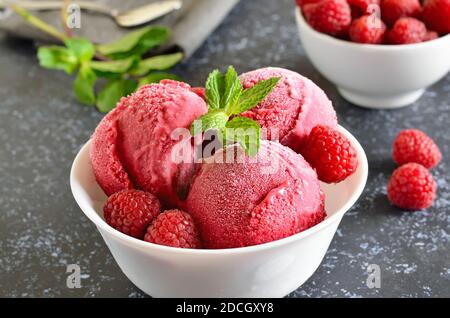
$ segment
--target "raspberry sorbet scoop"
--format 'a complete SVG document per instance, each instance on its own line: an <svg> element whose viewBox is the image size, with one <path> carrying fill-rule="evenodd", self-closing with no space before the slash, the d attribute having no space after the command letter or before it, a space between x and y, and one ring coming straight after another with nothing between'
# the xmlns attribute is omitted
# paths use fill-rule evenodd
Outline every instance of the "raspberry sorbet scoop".
<svg viewBox="0 0 450 318"><path fill-rule="evenodd" d="M98 126L92 138L90 155L94 173L97 181L106 194L110 195L121 190L134 188L147 191L157 196L165 206L176 206L180 200L180 194L184 192L190 176L194 173L194 163L177 164L171 158L171 151L179 140L172 140L171 135L176 128L189 128L193 120L207 112L207 106L203 99L190 90L190 86L180 82L166 80L158 84L146 85L130 96L121 99L116 108L105 117Z"/></svg>
<svg viewBox="0 0 450 318"><path fill-rule="evenodd" d="M319 186L319 181L315 172L303 158L288 148L278 143L269 141L262 141L260 149L257 156L253 158L246 156L240 146L232 145L218 152L204 163L194 179L186 203L186 208L196 223L205 248L229 248L249 246L268 242L287 237L307 229L322 221L326 215L324 209L324 195Z"/></svg>
<svg viewBox="0 0 450 318"><path fill-rule="evenodd" d="M250 88L260 81L275 77L281 78L277 85L267 97L264 101L252 109L242 114L244 116L258 121L262 127L268 129L268 139L274 139L269 129L278 129L278 136L281 143L298 152L313 127L320 124L329 126L333 128L337 127L337 119L336 114L331 102L323 91L313 82L297 73L286 69L269 67L256 70L242 74L240 78L244 88Z"/></svg>

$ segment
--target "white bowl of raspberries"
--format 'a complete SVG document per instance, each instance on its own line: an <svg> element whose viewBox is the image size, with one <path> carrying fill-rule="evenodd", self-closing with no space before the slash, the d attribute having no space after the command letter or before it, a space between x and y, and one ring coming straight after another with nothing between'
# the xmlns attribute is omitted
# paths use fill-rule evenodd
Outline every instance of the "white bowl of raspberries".
<svg viewBox="0 0 450 318"><path fill-rule="evenodd" d="M71 186L74 197L83 212L96 226L122 271L134 284L146 293L154 297L252 297L282 297L295 290L307 280L318 268L344 215L355 203L363 191L368 176L368 165L366 156L362 147L348 131L339 126L339 131L349 140L355 149L359 164L357 170L343 182L331 184L320 183L325 196L326 219L311 228L286 238L258 245L237 248L215 249L202 248L196 225L189 214L178 209L164 210L156 197L150 193L138 190L125 190L116 193L107 198L95 179L89 157L89 149L92 145L90 140L79 152L73 164L71 174Z"/></svg>
<svg viewBox="0 0 450 318"><path fill-rule="evenodd" d="M420 98L426 89L444 77L450 71L450 0L426 0L422 3L417 0L297 0L296 16L300 37L306 53L313 64L327 79L336 84L341 95L350 102L367 108L388 109L403 107L411 104Z"/></svg>
<svg viewBox="0 0 450 318"><path fill-rule="evenodd" d="M363 191L368 176L368 163L363 148L349 132L339 125L332 104L323 91L310 80L290 70L268 67L238 75L233 67L229 67L225 75L217 69L210 73L203 88L193 88L186 83L168 80L142 87L129 96L121 99L116 108L102 119L89 142L81 150L73 163L70 180L73 195L85 215L95 224L121 269L134 284L150 295L157 297L281 297L296 289L310 277L320 264L343 216L355 203ZM233 127L239 132L250 126L251 131L271 132L260 139L229 137ZM228 136L211 151L215 144L206 135L219 129ZM204 133L194 133L199 122L204 128ZM251 152L250 140L259 145L255 152ZM179 141L180 131L185 137Z"/></svg>

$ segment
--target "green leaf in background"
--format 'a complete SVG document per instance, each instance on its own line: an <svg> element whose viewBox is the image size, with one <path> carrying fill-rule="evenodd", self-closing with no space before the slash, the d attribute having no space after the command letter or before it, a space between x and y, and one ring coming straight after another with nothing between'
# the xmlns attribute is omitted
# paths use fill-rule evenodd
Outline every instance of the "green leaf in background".
<svg viewBox="0 0 450 318"><path fill-rule="evenodd" d="M162 80L165 79L177 80L178 81L184 81L180 77L174 74L161 72L159 73L152 73L147 75L147 76L140 78L138 84L138 88L139 88L147 84L158 83Z"/></svg>
<svg viewBox="0 0 450 318"><path fill-rule="evenodd" d="M78 66L78 59L73 53L73 52L66 48L58 46L45 46L39 48L37 55L41 66L48 69L56 69L63 70L69 74L73 73Z"/></svg>
<svg viewBox="0 0 450 318"><path fill-rule="evenodd" d="M125 73L133 67L138 63L139 57L133 56L128 58L120 60L106 61L90 61L90 67L100 76L108 77L112 75L122 74Z"/></svg>
<svg viewBox="0 0 450 318"><path fill-rule="evenodd" d="M233 108L232 114L239 114L248 110L254 107L264 100L267 96L277 84L281 78L278 77L274 77L269 79L260 81L252 87L243 91L236 106L234 110Z"/></svg>
<svg viewBox="0 0 450 318"><path fill-rule="evenodd" d="M96 98L95 97L94 86L97 78L95 72L91 69L87 63L82 63L76 78L74 82L73 87L75 95L80 103L88 105L95 105Z"/></svg>
<svg viewBox="0 0 450 318"><path fill-rule="evenodd" d="M130 72L130 74L138 76L142 76L149 73L151 71L160 71L168 69L172 67L178 63L183 57L183 53L172 53L174 54L161 55L141 60Z"/></svg>
<svg viewBox="0 0 450 318"><path fill-rule="evenodd" d="M226 129L227 131L224 135L228 142L229 141L238 142L249 156L254 156L258 153L260 146L260 133L261 129L259 123L251 119L244 117L239 116L235 117L226 123ZM228 140L230 133L233 140Z"/></svg>
<svg viewBox="0 0 450 318"><path fill-rule="evenodd" d="M223 93L224 81L224 77L222 73L218 70L214 70L214 71L210 73L206 82L205 89L205 95L208 106L208 108L215 109L221 109L221 98Z"/></svg>
<svg viewBox="0 0 450 318"><path fill-rule="evenodd" d="M191 126L191 133L194 135L198 133L203 132L209 129L213 129L222 130L225 126L229 118L225 112L221 110L214 110L209 112L193 122Z"/></svg>
<svg viewBox="0 0 450 318"><path fill-rule="evenodd" d="M77 56L80 61L82 62L91 60L94 56L95 52L95 48L93 44L88 40L84 38L69 38L64 41L64 42L67 48L73 52L75 56Z"/></svg>
<svg viewBox="0 0 450 318"><path fill-rule="evenodd" d="M148 31L135 48L135 54L141 55L154 48L161 45L169 40L170 36L170 29L163 27L153 27Z"/></svg>
<svg viewBox="0 0 450 318"><path fill-rule="evenodd" d="M137 87L136 81L128 79L121 79L109 81L103 88L99 93L97 99L97 107L101 112L106 113L114 108L121 97L126 96L134 92Z"/></svg>
<svg viewBox="0 0 450 318"><path fill-rule="evenodd" d="M150 27L146 27L131 32L120 38L112 42L104 44L98 45L97 49L101 54L106 55L110 55L116 53L122 53L130 51L135 47L144 35L148 32Z"/></svg>
<svg viewBox="0 0 450 318"><path fill-rule="evenodd" d="M97 50L102 54L110 57L114 59L120 59L134 55L141 55L151 49L162 44L167 41L170 35L168 28L162 27L153 27L149 26L133 31L113 42L106 44L98 45Z"/></svg>

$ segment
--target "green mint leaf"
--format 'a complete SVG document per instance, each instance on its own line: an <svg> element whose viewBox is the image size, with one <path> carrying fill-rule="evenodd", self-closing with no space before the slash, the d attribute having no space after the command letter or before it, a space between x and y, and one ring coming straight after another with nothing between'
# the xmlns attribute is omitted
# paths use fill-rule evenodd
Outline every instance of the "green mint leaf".
<svg viewBox="0 0 450 318"><path fill-rule="evenodd" d="M110 57L114 59L120 59L134 55L142 55L151 49L160 45L166 42L170 35L169 29L165 27L155 27L149 26L131 32L124 36L110 43L99 45L97 46L97 50L102 54Z"/></svg>
<svg viewBox="0 0 450 318"><path fill-rule="evenodd" d="M78 58L81 62L88 61L92 59L95 53L95 48L93 44L88 40L84 38L69 38L64 41L64 42L67 48L73 52L75 56L79 57Z"/></svg>
<svg viewBox="0 0 450 318"><path fill-rule="evenodd" d="M142 76L147 74L151 71L159 71L166 70L172 67L178 63L183 57L183 53L173 53L175 54L170 54L157 56L141 60L130 72L131 75Z"/></svg>
<svg viewBox="0 0 450 318"><path fill-rule="evenodd" d="M281 78L276 77L260 81L252 87L243 91L239 99L237 107L234 108L232 114L239 114L248 110L254 107L264 100L267 96L277 84L280 79Z"/></svg>
<svg viewBox="0 0 450 318"><path fill-rule="evenodd" d="M56 69L63 70L69 74L73 73L78 66L78 58L74 55L72 51L64 47L56 46L45 46L39 48L37 55L41 66L48 69Z"/></svg>
<svg viewBox="0 0 450 318"><path fill-rule="evenodd" d="M137 87L137 82L133 80L120 78L122 79L109 81L102 89L98 94L97 99L96 105L100 112L106 113L113 109L117 104L121 98L121 97L126 96L134 92Z"/></svg>
<svg viewBox="0 0 450 318"><path fill-rule="evenodd" d="M160 81L164 79L168 79L180 81L183 81L182 78L177 75L169 73L160 72L158 73L151 73L139 79L138 84L139 88L147 84L155 83L159 83Z"/></svg>
<svg viewBox="0 0 450 318"><path fill-rule="evenodd" d="M80 103L88 105L94 105L96 100L95 96L94 87L96 80L96 76L95 72L91 69L87 63L82 63L76 78L74 82L73 87L75 95Z"/></svg>
<svg viewBox="0 0 450 318"><path fill-rule="evenodd" d="M224 86L224 80L225 82L224 76L219 70L215 70L210 73L206 82L205 89L205 95L208 106L208 108L215 109L221 109L221 99L223 94Z"/></svg>
<svg viewBox="0 0 450 318"><path fill-rule="evenodd" d="M193 122L191 126L191 132L194 136L198 134L207 130L212 129L222 130L226 125L229 118L225 112L221 110L212 110Z"/></svg>
<svg viewBox="0 0 450 318"><path fill-rule="evenodd" d="M226 125L226 129L224 134L227 142L238 142L242 147L247 155L254 157L258 152L260 147L260 140L261 128L258 122L248 118L239 116L230 120Z"/></svg>
<svg viewBox="0 0 450 318"><path fill-rule="evenodd" d="M124 74L138 63L140 57L134 56L128 58L119 60L107 61L91 61L90 66L98 75L104 77L108 77L119 74Z"/></svg>
<svg viewBox="0 0 450 318"><path fill-rule="evenodd" d="M230 116L232 114L232 110L236 107L243 89L242 85L237 74L235 69L230 65L225 76L225 91L223 96L221 100L222 106Z"/></svg>

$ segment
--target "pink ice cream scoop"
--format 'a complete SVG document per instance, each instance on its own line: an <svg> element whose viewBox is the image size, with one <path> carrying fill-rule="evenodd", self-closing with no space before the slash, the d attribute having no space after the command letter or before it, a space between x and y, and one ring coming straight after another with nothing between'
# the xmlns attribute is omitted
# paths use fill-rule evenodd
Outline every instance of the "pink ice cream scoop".
<svg viewBox="0 0 450 318"><path fill-rule="evenodd" d="M171 157L173 147L180 141L172 139L171 134L178 128L189 128L192 122L207 111L207 106L203 99L191 91L189 85L179 82L166 80L158 84L146 85L130 96L122 99L114 110L104 117L93 135L90 153L93 170L97 181L106 194L110 195L120 190L134 188L148 191L155 195L167 206L179 205L180 197L187 187L195 169L193 161L179 164ZM191 153L183 154L189 156L194 154L193 147Z"/></svg>
<svg viewBox="0 0 450 318"><path fill-rule="evenodd" d="M250 88L260 81L274 77L279 77L281 78L277 85L267 97L264 101L252 109L244 113L243 116L253 119L259 122L261 126L268 129L268 140L276 136L269 129L277 129L280 142L298 152L300 152L306 136L309 134L313 127L320 124L335 127L337 126L337 118L331 102L320 88L310 80L292 71L280 68L267 67L242 74L240 78L244 88Z"/></svg>
<svg viewBox="0 0 450 318"><path fill-rule="evenodd" d="M218 152L204 163L193 180L185 207L195 220L206 248L232 248L259 244L287 237L307 229L323 220L326 215L324 209L324 195L319 186L317 175L301 155L297 154L290 149L276 142L268 141L263 141L256 158L250 158L244 154L241 147L237 145L232 145Z"/></svg>

